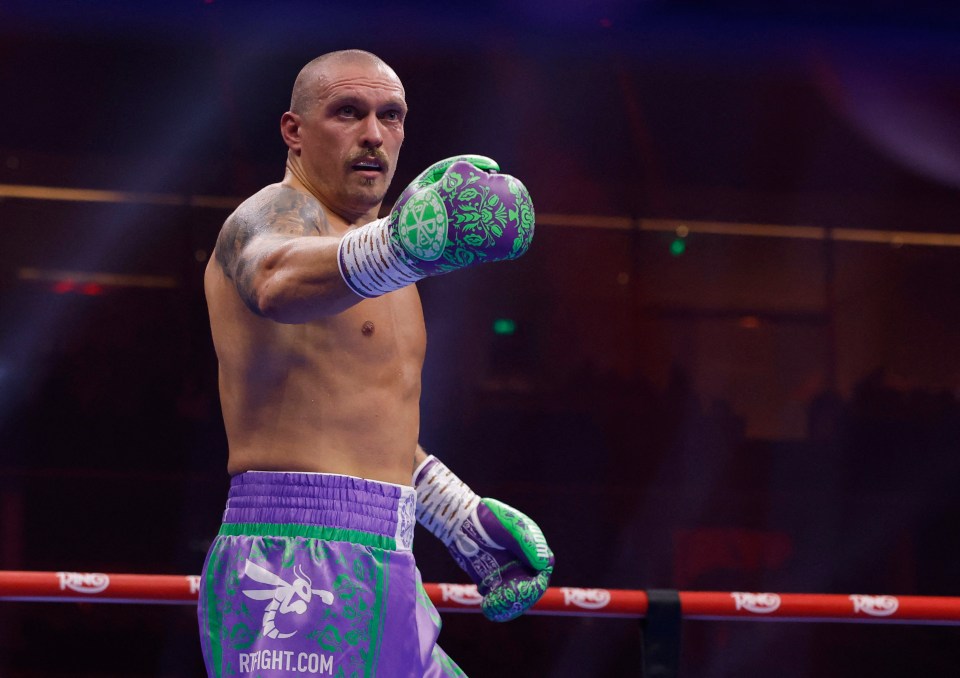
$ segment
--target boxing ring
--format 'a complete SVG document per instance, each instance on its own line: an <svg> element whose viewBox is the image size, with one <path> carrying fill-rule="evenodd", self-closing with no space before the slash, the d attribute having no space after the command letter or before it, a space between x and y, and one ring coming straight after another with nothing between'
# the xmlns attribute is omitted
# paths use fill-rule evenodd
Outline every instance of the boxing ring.
<svg viewBox="0 0 960 678"><path fill-rule="evenodd" d="M960 597L797 593L604 589L598 588L551 587L527 615L540 615L635 619L639 621L643 660L637 675L662 678L677 676L681 649L681 620L716 620L766 622L828 622L858 624L960 625ZM197 603L200 580L199 575L161 575L26 571L0 571L0 601L166 605L193 605ZM474 584L426 583L424 588L440 612L480 612L480 597Z"/></svg>

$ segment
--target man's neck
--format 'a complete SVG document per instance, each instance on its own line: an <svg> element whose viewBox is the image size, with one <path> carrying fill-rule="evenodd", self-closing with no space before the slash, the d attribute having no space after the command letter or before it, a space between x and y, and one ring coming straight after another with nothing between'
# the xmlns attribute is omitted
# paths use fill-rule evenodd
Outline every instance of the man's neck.
<svg viewBox="0 0 960 678"><path fill-rule="evenodd" d="M378 217L380 205L375 206L367 210L353 212L331 204L313 186L304 173L296 158L288 158L286 165L285 174L282 183L309 194L316 198L321 204L326 212L329 220L338 230L345 230L355 226L368 223Z"/></svg>

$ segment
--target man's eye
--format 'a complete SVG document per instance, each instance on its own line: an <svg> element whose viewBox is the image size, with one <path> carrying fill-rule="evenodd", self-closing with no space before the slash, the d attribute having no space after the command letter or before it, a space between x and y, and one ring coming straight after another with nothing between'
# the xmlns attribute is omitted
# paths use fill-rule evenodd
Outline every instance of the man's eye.
<svg viewBox="0 0 960 678"><path fill-rule="evenodd" d="M401 115L399 111L389 111L383 116L386 121L396 122L401 120Z"/></svg>
<svg viewBox="0 0 960 678"><path fill-rule="evenodd" d="M339 114L344 117L356 117L357 113L356 109L352 106L344 106L339 109Z"/></svg>

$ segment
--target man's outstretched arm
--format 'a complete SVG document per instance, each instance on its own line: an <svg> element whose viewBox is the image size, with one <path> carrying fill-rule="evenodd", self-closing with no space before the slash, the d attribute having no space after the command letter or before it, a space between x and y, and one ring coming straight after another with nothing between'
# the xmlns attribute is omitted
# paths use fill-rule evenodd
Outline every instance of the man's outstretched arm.
<svg viewBox="0 0 960 678"><path fill-rule="evenodd" d="M234 284L242 300L254 314L283 323L301 323L319 317L338 313L362 300L344 282L337 263L337 250L340 238L333 234L321 205L314 197L285 185L275 185L265 189L244 203L225 222L216 244L216 259L224 273Z"/></svg>

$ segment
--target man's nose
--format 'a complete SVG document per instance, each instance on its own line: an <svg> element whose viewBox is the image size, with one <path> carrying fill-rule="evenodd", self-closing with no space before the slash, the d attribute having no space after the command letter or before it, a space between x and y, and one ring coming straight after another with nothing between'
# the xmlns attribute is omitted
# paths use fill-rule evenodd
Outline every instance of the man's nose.
<svg viewBox="0 0 960 678"><path fill-rule="evenodd" d="M361 146L368 148L379 148L383 143L383 137L380 122L376 115L372 113L364 118L362 122L361 138L360 141Z"/></svg>

